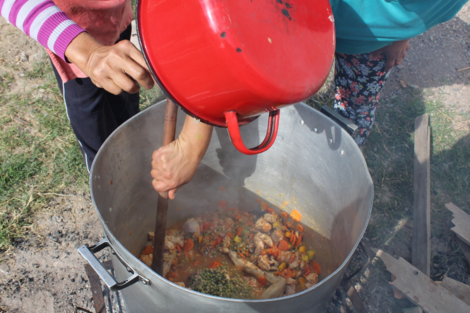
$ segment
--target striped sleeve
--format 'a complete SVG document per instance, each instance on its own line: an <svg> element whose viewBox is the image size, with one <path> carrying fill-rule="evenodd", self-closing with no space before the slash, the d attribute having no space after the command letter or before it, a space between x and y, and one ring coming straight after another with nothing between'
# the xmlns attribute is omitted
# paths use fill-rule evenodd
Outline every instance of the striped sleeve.
<svg viewBox="0 0 470 313"><path fill-rule="evenodd" d="M5 19L42 45L53 52L65 61L65 51L70 42L84 30L74 22L63 12L56 6L52 0L0 0L0 8L1 14Z"/></svg>

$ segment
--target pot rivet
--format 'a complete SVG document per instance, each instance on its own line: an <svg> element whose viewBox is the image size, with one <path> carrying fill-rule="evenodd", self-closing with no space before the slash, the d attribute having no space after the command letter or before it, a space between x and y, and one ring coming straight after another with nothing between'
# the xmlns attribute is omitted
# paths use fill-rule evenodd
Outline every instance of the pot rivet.
<svg viewBox="0 0 470 313"><path fill-rule="evenodd" d="M341 150L340 153L340 155L344 155L344 150Z"/></svg>
<svg viewBox="0 0 470 313"><path fill-rule="evenodd" d="M313 130L316 134L318 132L317 128L314 128Z"/></svg>
<svg viewBox="0 0 470 313"><path fill-rule="evenodd" d="M302 125L304 125L305 124L304 120L301 120L298 122Z"/></svg>
<svg viewBox="0 0 470 313"><path fill-rule="evenodd" d="M117 253L113 250L111 250L111 253L114 255Z"/></svg>
<svg viewBox="0 0 470 313"><path fill-rule="evenodd" d="M331 139L329 139L329 143L332 144L333 142L333 140Z"/></svg>

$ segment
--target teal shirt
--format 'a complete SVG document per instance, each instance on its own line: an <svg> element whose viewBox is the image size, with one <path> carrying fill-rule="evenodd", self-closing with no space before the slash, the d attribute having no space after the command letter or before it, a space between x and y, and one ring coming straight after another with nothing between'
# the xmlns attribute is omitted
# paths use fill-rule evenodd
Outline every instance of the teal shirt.
<svg viewBox="0 0 470 313"><path fill-rule="evenodd" d="M435 25L449 20L454 17L468 0L330 0L335 20L336 36L336 52L348 54L358 54L371 52L386 46L395 41L409 39L423 33Z"/></svg>

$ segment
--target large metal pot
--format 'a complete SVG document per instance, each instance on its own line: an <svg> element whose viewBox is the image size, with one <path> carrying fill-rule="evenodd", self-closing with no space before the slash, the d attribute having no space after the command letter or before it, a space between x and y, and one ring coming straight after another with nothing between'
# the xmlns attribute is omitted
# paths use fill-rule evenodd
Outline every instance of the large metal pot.
<svg viewBox="0 0 470 313"><path fill-rule="evenodd" d="M217 203L224 199L231 205L247 211L258 209L260 200L267 201L272 208L290 213L294 208L301 212L303 225L306 230L305 241L315 247L317 261L322 267L321 282L308 290L291 296L268 300L242 300L213 297L183 288L164 279L137 259L147 239L147 232L153 231L156 215L157 194L151 186L150 167L151 154L161 144L165 105L160 102L137 115L116 130L107 140L98 153L93 164L90 181L93 201L102 222L107 238L96 247L81 247L80 251L112 289L121 289L129 312L271 312L323 312L334 294L349 261L364 234L371 212L373 197L373 184L362 154L353 140L343 129L324 115L302 103L283 109L278 141L264 154L248 156L239 153L231 144L226 129L215 128L209 148L193 180L178 191L176 199L170 202L167 225L171 225L193 216L218 210ZM117 277L109 276L92 253L110 245L114 252L113 262ZM259 125L265 125L267 117L262 115L259 120L242 127L242 134L248 142L256 142L264 131ZM177 122L180 130L184 119L181 111Z"/></svg>
<svg viewBox="0 0 470 313"><path fill-rule="evenodd" d="M327 78L334 58L335 44L334 21L329 0L291 0L287 1L259 0L254 1L214 0L139 0L137 8L137 23L140 42L150 70L161 87L172 100L190 114L209 124L228 128L234 145L242 152L248 154L260 153L268 149L275 140L280 107L309 98L319 90ZM238 126L246 124L265 112L270 112L270 126L266 133L266 142L249 150L238 137Z"/></svg>

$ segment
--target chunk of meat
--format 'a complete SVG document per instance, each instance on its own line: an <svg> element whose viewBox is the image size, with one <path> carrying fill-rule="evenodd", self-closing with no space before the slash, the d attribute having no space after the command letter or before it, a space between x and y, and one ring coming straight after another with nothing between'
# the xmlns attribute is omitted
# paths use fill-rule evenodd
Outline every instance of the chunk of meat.
<svg viewBox="0 0 470 313"><path fill-rule="evenodd" d="M282 229L277 229L272 232L271 237L272 241L277 244L284 238L284 235Z"/></svg>
<svg viewBox="0 0 470 313"><path fill-rule="evenodd" d="M230 247L231 239L230 237L226 235L223 239L221 248L219 249L224 253L229 253L229 249L228 248Z"/></svg>
<svg viewBox="0 0 470 313"><path fill-rule="evenodd" d="M285 290L285 294L288 295L292 295L296 293L295 287L291 285L287 285L286 289Z"/></svg>
<svg viewBox="0 0 470 313"><path fill-rule="evenodd" d="M278 220L278 216L277 214L267 213L264 216L264 220L272 224L274 223Z"/></svg>
<svg viewBox="0 0 470 313"><path fill-rule="evenodd" d="M165 277L168 272L170 269L172 264L176 257L176 253L174 250L170 252L165 252L163 255L163 262L164 260L163 269L163 276Z"/></svg>
<svg viewBox="0 0 470 313"><path fill-rule="evenodd" d="M257 220L255 224L255 228L261 231L266 232L266 233L270 231L272 227L271 224L262 218L261 218Z"/></svg>
<svg viewBox="0 0 470 313"><path fill-rule="evenodd" d="M185 246L184 245L184 235L180 233L173 235L166 235L165 238L164 249L169 250L173 250L175 249L175 245L177 244L181 247Z"/></svg>
<svg viewBox="0 0 470 313"><path fill-rule="evenodd" d="M314 285L318 283L318 275L315 273L310 273L310 274L306 276L306 278L307 282Z"/></svg>
<svg viewBox="0 0 470 313"><path fill-rule="evenodd" d="M265 245L271 247L273 246L273 242L271 238L267 235L260 232L259 232L254 236L253 240L256 248L255 253L255 255L260 255L263 250L265 249Z"/></svg>
<svg viewBox="0 0 470 313"><path fill-rule="evenodd" d="M276 261L271 257L271 259L269 259L267 255L261 255L258 259L258 267L266 271L273 271L278 269L279 263Z"/></svg>
<svg viewBox="0 0 470 313"><path fill-rule="evenodd" d="M201 234L200 233L200 223L194 218L190 218L183 224L182 229L184 232L189 233L194 233L197 235Z"/></svg>
<svg viewBox="0 0 470 313"><path fill-rule="evenodd" d="M289 262L292 256L292 252L288 251L281 251L279 252L278 261L281 262Z"/></svg>

